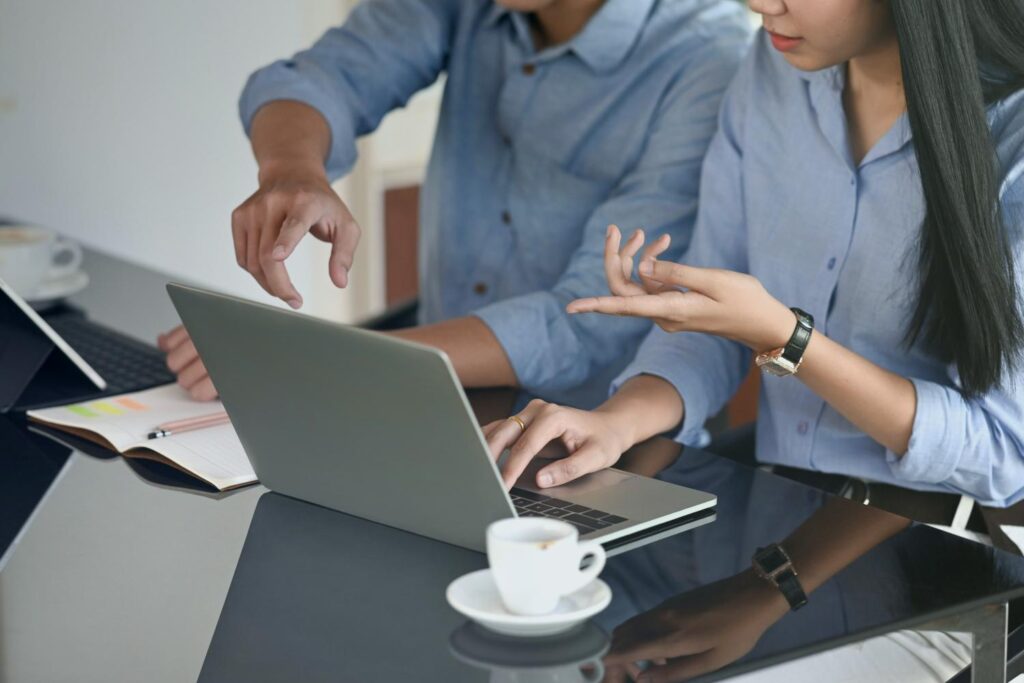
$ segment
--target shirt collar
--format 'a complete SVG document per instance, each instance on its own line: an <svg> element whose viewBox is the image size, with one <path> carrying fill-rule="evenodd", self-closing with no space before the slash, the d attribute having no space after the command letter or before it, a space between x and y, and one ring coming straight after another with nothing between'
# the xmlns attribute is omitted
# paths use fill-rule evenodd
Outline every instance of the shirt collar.
<svg viewBox="0 0 1024 683"><path fill-rule="evenodd" d="M557 56L570 50L595 71L602 72L611 70L620 64L638 40L656 0L607 0L601 8L578 34L567 43L544 51L538 56ZM495 3L484 20L484 26L493 26L506 16L517 14L525 26L525 17Z"/></svg>
<svg viewBox="0 0 1024 683"><path fill-rule="evenodd" d="M842 157L849 162L848 139L846 133L846 121L842 98L846 77L846 65L839 65L812 72L799 71L801 77L807 82L812 103L819 114L819 122L825 133ZM897 119L892 126L861 161L860 167L898 151L911 141L912 135L907 112L903 112Z"/></svg>

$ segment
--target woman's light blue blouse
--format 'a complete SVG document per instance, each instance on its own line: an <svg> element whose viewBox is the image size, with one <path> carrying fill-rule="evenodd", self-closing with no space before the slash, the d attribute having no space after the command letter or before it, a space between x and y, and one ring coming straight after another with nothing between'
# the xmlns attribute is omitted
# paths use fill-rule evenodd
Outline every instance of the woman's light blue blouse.
<svg viewBox="0 0 1024 683"><path fill-rule="evenodd" d="M958 390L958 372L918 345L907 348L904 337L915 301L916 248L925 209L909 124L904 114L859 164L852 163L842 102L844 67L804 73L790 66L761 34L724 99L719 128L704 163L697 226L685 263L752 273L781 302L810 311L820 332L882 367L912 379L917 393L917 411L908 452L900 458L863 433L795 378L764 377L759 403L757 453L759 461L847 475L919 489L965 493L985 504L1004 506L1024 499L1024 367L1005 377L1001 386L978 398L966 399ZM679 438L687 439L733 395L751 365L751 351L731 341L696 333L668 334L655 328L614 386L639 373L660 376L673 384L685 401L686 415ZM1002 172L1001 207L1019 269L1024 261L1024 93L1019 92L990 108L989 121Z"/></svg>

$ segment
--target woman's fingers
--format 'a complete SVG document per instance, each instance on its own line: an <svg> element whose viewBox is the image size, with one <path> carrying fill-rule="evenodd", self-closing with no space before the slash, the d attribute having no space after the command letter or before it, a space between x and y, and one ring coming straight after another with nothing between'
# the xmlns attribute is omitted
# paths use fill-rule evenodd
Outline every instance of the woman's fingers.
<svg viewBox="0 0 1024 683"><path fill-rule="evenodd" d="M621 273L620 256L621 233L616 225L609 225L607 229L604 259L605 271L606 277L610 290L614 292L618 289L621 289L624 285Z"/></svg>
<svg viewBox="0 0 1024 683"><path fill-rule="evenodd" d="M563 413L564 409L551 405L539 411L537 415L526 422L527 428L511 447L508 459L504 466L502 474L506 487L511 488L522 474L532 459L550 442L560 437L565 431L566 427Z"/></svg>
<svg viewBox="0 0 1024 683"><path fill-rule="evenodd" d="M691 655L672 659L661 665L650 666L645 672L642 679L645 683L674 683L678 681L687 680L717 669L729 661L729 657L713 649Z"/></svg>
<svg viewBox="0 0 1024 683"><path fill-rule="evenodd" d="M514 422L510 420L504 420L494 426L489 434L486 438L489 451L493 460L497 461L505 450L511 447L519 438L523 432L521 428Z"/></svg>
<svg viewBox="0 0 1024 683"><path fill-rule="evenodd" d="M637 268L641 284L646 293L651 294L659 293L667 289L666 285L650 276L645 274L646 267L645 264L649 262L653 262L663 253L667 250L671 243L670 235L666 233L661 236L656 240L647 245L641 255L640 267Z"/></svg>
<svg viewBox="0 0 1024 683"><path fill-rule="evenodd" d="M489 441L492 433L499 425L500 427L502 421L494 421L480 427L485 440Z"/></svg>
<svg viewBox="0 0 1024 683"><path fill-rule="evenodd" d="M604 259L606 277L610 291L615 294L622 295L641 294L644 290L631 281L629 271L624 276L623 251L632 250L633 254L639 248L639 244L632 247L637 235L636 232L624 248L620 250L621 234L616 225L610 225L607 234ZM631 261L628 268L632 268ZM642 245L642 233L640 237Z"/></svg>
<svg viewBox="0 0 1024 683"><path fill-rule="evenodd" d="M485 432L487 443L492 457L496 462L505 450L513 446L525 431L512 417L490 423L485 429L491 431ZM545 407L547 403L539 399L530 402L517 416L528 428L537 413Z"/></svg>
<svg viewBox="0 0 1024 683"><path fill-rule="evenodd" d="M670 658L698 654L707 650L707 645L683 636L683 625L663 627L656 620L656 612L640 614L614 630L612 650L605 656L607 661L614 664L624 664L628 662L646 661L655 662Z"/></svg>
<svg viewBox="0 0 1024 683"><path fill-rule="evenodd" d="M645 237L642 229L637 229L632 234L620 251L620 266L623 279L627 282L632 283L634 257L643 245Z"/></svg>
<svg viewBox="0 0 1024 683"><path fill-rule="evenodd" d="M650 318L670 318L672 313L671 301L663 294L651 295L645 294L636 296L612 296L584 298L573 301L567 307L568 313L600 313L611 315Z"/></svg>
<svg viewBox="0 0 1024 683"><path fill-rule="evenodd" d="M606 455L597 444L588 443L566 457L558 460L542 468L537 474L537 485L542 488L558 486L574 480L582 476L602 469L607 466Z"/></svg>
<svg viewBox="0 0 1024 683"><path fill-rule="evenodd" d="M687 289L702 293L712 298L716 298L721 280L719 271L707 268L701 268L665 261L656 260L642 262L639 270L642 277L653 279L664 284Z"/></svg>
<svg viewBox="0 0 1024 683"><path fill-rule="evenodd" d="M666 232L645 247L641 256L642 260L655 259L667 250L671 243L671 236Z"/></svg>

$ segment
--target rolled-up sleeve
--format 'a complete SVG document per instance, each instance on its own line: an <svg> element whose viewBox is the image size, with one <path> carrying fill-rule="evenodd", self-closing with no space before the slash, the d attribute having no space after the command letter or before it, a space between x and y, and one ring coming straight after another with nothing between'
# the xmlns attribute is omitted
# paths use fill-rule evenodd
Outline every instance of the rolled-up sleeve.
<svg viewBox="0 0 1024 683"><path fill-rule="evenodd" d="M357 158L356 137L373 131L388 112L405 104L411 96L432 83L445 67L460 3L456 0L368 0L356 6L343 26L330 30L308 50L299 53L290 59L278 61L256 72L249 79L240 97L239 110L246 133L250 134L253 117L260 108L271 101L288 100L301 102L315 108L329 124L332 142L326 164L329 177L336 178L350 171Z"/></svg>
<svg viewBox="0 0 1024 683"><path fill-rule="evenodd" d="M744 42L732 38L706 42L663 100L638 163L588 219L581 243L558 282L550 289L496 302L474 312L489 327L505 350L522 388L535 392L556 391L576 386L619 360L631 356L650 326L648 321L591 314L570 316L564 309L574 299L609 293L602 260L608 224L643 225L650 241L665 233L672 235L672 246L666 258L677 259L689 244L697 214L700 168L717 125L717 114L722 97L742 55Z"/></svg>
<svg viewBox="0 0 1024 683"><path fill-rule="evenodd" d="M746 98L743 92L751 78L752 60L748 57L726 93L720 112L718 131L712 140L702 172L699 214L692 244L682 261L690 265L748 272L747 246L743 196L742 145ZM655 327L644 341L634 359L616 379L611 387L613 392L630 379L639 375L654 375L671 383L682 397L685 406L684 419L676 438L685 442L690 441L701 430L706 419L718 411L738 388L749 368L750 354L742 345L722 338L700 333L669 334Z"/></svg>
<svg viewBox="0 0 1024 683"><path fill-rule="evenodd" d="M984 505L1004 507L1024 499L1024 393L1020 388L998 389L976 399L965 398L956 388L934 382L912 379L917 395L917 409L907 452L901 456L888 450L886 459L895 476L906 481L941 485L954 492L968 495Z"/></svg>
<svg viewBox="0 0 1024 683"><path fill-rule="evenodd" d="M960 384L955 365L948 368L949 384L911 378L917 397L917 407L907 452L901 455L886 451L886 459L894 475L902 480L943 486L953 492L968 495L984 505L1004 507L1024 500L1024 365L1020 362L1006 372L999 385L982 396L967 398L958 390ZM1016 162L1012 163L1001 193L1002 215L1013 245L1020 297L1024 297L1024 214L1024 136L1018 135Z"/></svg>

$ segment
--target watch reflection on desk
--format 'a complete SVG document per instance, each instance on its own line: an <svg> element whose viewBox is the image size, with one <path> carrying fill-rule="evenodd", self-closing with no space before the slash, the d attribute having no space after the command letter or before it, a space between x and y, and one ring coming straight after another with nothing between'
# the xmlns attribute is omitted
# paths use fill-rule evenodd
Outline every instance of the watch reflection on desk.
<svg viewBox="0 0 1024 683"><path fill-rule="evenodd" d="M764 659L820 641L845 637L958 600L972 599L971 571L1006 577L1000 553L981 545L963 543L938 531L912 526L910 521L881 510L844 500L747 468L734 466L706 453L684 450L668 441L661 440L639 446L624 458L624 468L650 467L651 459L665 468L658 476L672 482L716 493L719 498L718 522L667 542L656 544L610 560L603 576L616 594L610 609L595 619L612 633L612 648L606 659L608 683L639 679L653 682L689 680L737 664L729 673L745 671L744 662ZM781 591L750 568L756 548L782 541L811 600L801 611L792 612ZM780 497L780 488L790 488L790 495Z"/></svg>

